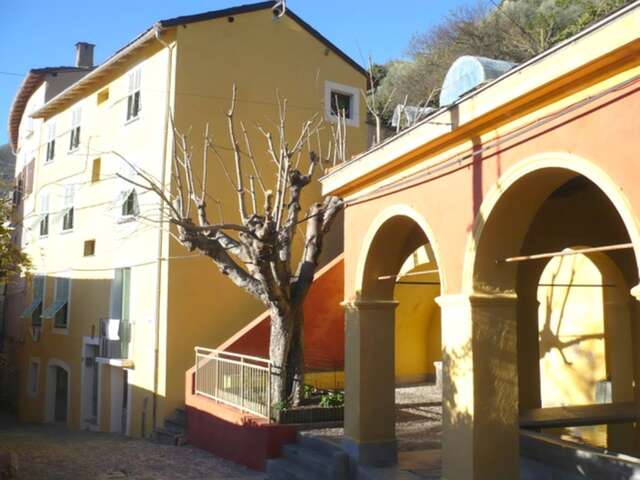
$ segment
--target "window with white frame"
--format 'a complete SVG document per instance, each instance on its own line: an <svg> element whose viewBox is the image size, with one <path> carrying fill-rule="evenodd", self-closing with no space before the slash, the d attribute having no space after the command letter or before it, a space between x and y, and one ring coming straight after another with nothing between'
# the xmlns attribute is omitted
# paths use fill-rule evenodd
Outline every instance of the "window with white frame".
<svg viewBox="0 0 640 480"><path fill-rule="evenodd" d="M80 143L81 119L81 107L77 107L72 110L70 138L69 151L77 149Z"/></svg>
<svg viewBox="0 0 640 480"><path fill-rule="evenodd" d="M74 185L66 185L64 192L64 209L62 231L69 231L73 229L74 225L74 204L75 190Z"/></svg>
<svg viewBox="0 0 640 480"><path fill-rule="evenodd" d="M45 162L49 162L53 160L55 155L55 144L56 130L56 126L55 122L50 122L47 127L47 142Z"/></svg>
<svg viewBox="0 0 640 480"><path fill-rule="evenodd" d="M34 131L34 120L31 116L32 111L29 111L26 116L25 136L28 137L32 135Z"/></svg>
<svg viewBox="0 0 640 480"><path fill-rule="evenodd" d="M131 217L136 216L139 212L137 193L135 189L129 189L123 193L123 199L121 209L121 217Z"/></svg>
<svg viewBox="0 0 640 480"><path fill-rule="evenodd" d="M50 221L49 205L50 195L47 193L40 193L40 214L39 233L41 237L48 236L49 232L49 219Z"/></svg>
<svg viewBox="0 0 640 480"><path fill-rule="evenodd" d="M71 280L72 279L64 277L56 277L54 287L54 303L42 313L42 319L53 319L53 327L56 328L64 329L68 327L69 301L70 296Z"/></svg>
<svg viewBox="0 0 640 480"><path fill-rule="evenodd" d="M45 289L45 276L41 275L35 275L32 279L32 301L22 313L20 318L31 320L31 326L41 326L41 317L43 309Z"/></svg>
<svg viewBox="0 0 640 480"><path fill-rule="evenodd" d="M29 396L36 397L38 392L39 375L40 367L40 360L31 358L29 365L28 376L28 384L27 382Z"/></svg>
<svg viewBox="0 0 640 480"><path fill-rule="evenodd" d="M141 68L137 68L129 73L128 78L127 116L127 121L134 119L138 117L141 109Z"/></svg>
<svg viewBox="0 0 640 480"><path fill-rule="evenodd" d="M344 117L345 122L348 126L359 127L359 111L360 107L359 96L360 94L358 89L354 87L333 82L327 81L325 84L325 117L327 120L337 122L340 117Z"/></svg>

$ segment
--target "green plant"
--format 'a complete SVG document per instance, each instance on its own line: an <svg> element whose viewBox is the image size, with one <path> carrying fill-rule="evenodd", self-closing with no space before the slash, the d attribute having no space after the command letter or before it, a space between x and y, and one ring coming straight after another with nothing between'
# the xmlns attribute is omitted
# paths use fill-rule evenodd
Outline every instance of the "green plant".
<svg viewBox="0 0 640 480"><path fill-rule="evenodd" d="M316 392L316 388L315 387L311 385L305 384L303 388L303 398L305 399L309 399Z"/></svg>
<svg viewBox="0 0 640 480"><path fill-rule="evenodd" d="M278 411L285 411L289 409L289 405L288 402L284 401L277 401L279 402L275 402L272 406L273 410Z"/></svg>
<svg viewBox="0 0 640 480"><path fill-rule="evenodd" d="M321 396L320 403L320 407L339 407L344 405L344 393L341 391L328 391Z"/></svg>

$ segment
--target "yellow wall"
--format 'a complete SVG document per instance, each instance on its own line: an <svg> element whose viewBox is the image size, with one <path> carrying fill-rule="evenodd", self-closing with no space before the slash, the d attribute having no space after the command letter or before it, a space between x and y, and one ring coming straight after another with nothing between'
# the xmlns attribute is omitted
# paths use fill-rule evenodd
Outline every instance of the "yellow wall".
<svg viewBox="0 0 640 480"><path fill-rule="evenodd" d="M441 360L441 340L440 309L434 300L440 293L440 285L410 284L397 284L394 291L394 300L399 302L396 312L395 339L395 358L396 380L397 384L414 383L435 379L435 369L433 362ZM401 269L400 282L439 282L439 275L435 273L406 276L406 273L437 270L437 265L431 252L427 253L425 247L421 247L409 257Z"/></svg>
<svg viewBox="0 0 640 480"><path fill-rule="evenodd" d="M33 137L39 140L32 150L36 159L34 192L26 198L23 225L23 248L33 261L33 272L47 276L47 297L44 308L53 302L53 276L72 278L68 331L53 333L50 320L45 320L42 336L38 342L33 342L26 331L29 322L25 321L25 340L20 350L21 392L20 411L23 418L43 420L46 384L46 365L52 359L64 360L71 368L70 426L81 427L81 357L84 338L98 333L99 319L108 317L111 282L115 268L132 266L132 299L131 303L132 339L130 355L136 367L128 374L133 391L149 394L153 387L154 337L156 285L155 279L158 237L157 228L137 222L123 222L120 218L119 192L129 186L116 175L126 171L125 163L112 152L116 152L158 177L160 172L163 140L162 134L166 91L163 81L166 77L168 55L158 44L140 52L138 56L129 60L117 74L112 74L69 108L40 123ZM142 67L142 110L137 120L126 123L127 72L138 65ZM104 366L101 380L100 421L103 428L108 428L110 409L109 368ZM75 185L74 226L72 231L62 232L65 185ZM26 392L29 357L39 357L41 362L38 396L32 400ZM40 195L43 191L50 194L50 217L49 234L45 239L39 236ZM82 106L80 147L70 153L69 144L72 108ZM47 124L56 122L56 153L53 161L45 163ZM157 202L151 195L140 192L139 201L142 212L157 210ZM96 239L95 256L83 257L84 240ZM96 157L101 159L100 182L91 182L93 161ZM109 100L98 105L97 92L109 88ZM137 399L133 398L135 412Z"/></svg>
<svg viewBox="0 0 640 480"><path fill-rule="evenodd" d="M38 143L34 149L36 161L34 194L26 198L24 249L32 257L35 272L51 275L64 275L73 279L69 335L53 334L46 325L41 340L35 344L27 338L21 350L22 391L21 410L23 417L41 421L44 398L29 399L25 390L28 359L34 355L42 358L40 391L44 393L46 362L55 357L71 365L71 426L80 427L80 360L83 338L108 314L110 287L115 268L131 267L131 307L132 337L129 356L135 365L129 372L131 421L129 426L132 436L142 432L141 417L146 403L146 434L151 431L153 390L158 389L158 425L172 409L184 403L184 372L193 365L193 346L215 347L255 317L264 308L222 277L208 259L184 259L188 253L164 232L160 237L156 223L120 222L117 195L127 184L116 174L132 175L116 152L157 178L162 176L167 106L172 110L176 126L184 132L192 127L194 152L201 151L201 135L206 121L210 122L215 143L227 144L226 121L221 112L228 108L232 82L236 82L239 89L237 116L248 124L258 162L268 180L272 175L264 155L264 141L252 125L258 120L271 127L267 119L276 117L275 90L289 101L289 125L296 136L303 122L317 112L322 116L325 80L365 88L365 77L288 17L275 21L268 10L235 16L233 24L224 19L195 23L162 33L162 40L171 46L171 52L154 39L98 80L92 81L83 97L69 107L38 123ZM138 119L126 123L128 71L142 67L141 86L142 110ZM218 167L210 168L209 192L224 201L226 221L236 216L233 195ZM99 427L110 429L111 370L117 367L102 365ZM76 183L74 232L61 233L64 184ZM50 189L51 226L47 240L38 237L38 194ZM366 149L365 106L360 96L360 127L348 127L349 155ZM79 150L68 152L72 108L82 105L81 140ZM56 155L54 161L45 165L47 123L56 121ZM157 201L152 194L138 191L141 214L157 219ZM341 225L337 225L327 242L323 263L341 251ZM96 255L86 258L81 254L84 240L96 239ZM304 204L308 205L320 197L319 183L308 187ZM91 183L91 167L98 156L101 161L101 182ZM162 240L162 258L181 257L162 261L158 283L158 246ZM108 101L98 104L96 95L108 88ZM156 321L159 320L157 355L155 351ZM165 158L170 158L172 145L169 139ZM329 138L326 130L321 137L325 146ZM153 371L158 358L158 372Z"/></svg>
<svg viewBox="0 0 640 480"><path fill-rule="evenodd" d="M537 296L540 303L538 316L541 386L541 402L543 407L596 403L596 382L606 381L604 300L601 287L583 287L579 285L601 285L603 281L602 275L594 264L584 254L567 257L555 257L546 267L540 279ZM561 286L543 286L554 283ZM561 285L578 285L573 287L566 287Z"/></svg>
<svg viewBox="0 0 640 480"><path fill-rule="evenodd" d="M266 158L265 139L254 126L257 121L270 130L274 126L268 121L277 119L276 92L288 101L288 123L291 141L296 138L303 123L316 113L322 116L325 80L365 89L365 77L287 17L274 21L269 10L235 16L232 24L225 18L191 24L178 32L175 122L182 131L192 128L191 142L195 152L202 152L202 136L206 122L210 122L214 142L222 146L221 152L232 172L226 120L223 114L229 107L233 82L239 90L235 117L247 125L258 165L268 183L273 177L273 167ZM164 408L165 414L183 402L184 373L194 362L193 346L216 347L263 311L265 307L243 292L220 274L209 259L174 260L171 264L169 274L169 300L168 363L173 366L167 375L167 404ZM209 173L209 193L223 202L225 221L232 221L238 218L235 193L217 168L215 174ZM360 105L360 128L348 127L348 147L350 155L365 150L364 104L359 96ZM335 228L325 246L324 263L342 251L340 230ZM321 195L319 182L308 186L302 200L306 206ZM185 249L171 239L170 255L185 255ZM329 137L326 131L322 133L323 145L327 144ZM298 253L301 244L299 240L295 247Z"/></svg>

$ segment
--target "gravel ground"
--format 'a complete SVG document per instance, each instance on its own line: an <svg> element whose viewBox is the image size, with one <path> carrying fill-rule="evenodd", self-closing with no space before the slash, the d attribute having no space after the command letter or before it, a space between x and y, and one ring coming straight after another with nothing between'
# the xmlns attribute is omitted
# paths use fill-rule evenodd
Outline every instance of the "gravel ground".
<svg viewBox="0 0 640 480"><path fill-rule="evenodd" d="M396 434L398 442L398 451L403 452L432 449L439 449L442 429L442 419L441 396L440 390L431 384L397 388L395 393L396 401ZM336 443L340 443L343 435L343 428L329 428L304 431L303 435L317 436Z"/></svg>
<svg viewBox="0 0 640 480"><path fill-rule="evenodd" d="M24 480L208 480L212 479L261 480L265 478L262 474L214 456L206 452L190 446L180 447L165 446L112 434L70 431L64 427L49 425L23 425L8 417L0 415L0 449L15 451L19 458L19 479Z"/></svg>

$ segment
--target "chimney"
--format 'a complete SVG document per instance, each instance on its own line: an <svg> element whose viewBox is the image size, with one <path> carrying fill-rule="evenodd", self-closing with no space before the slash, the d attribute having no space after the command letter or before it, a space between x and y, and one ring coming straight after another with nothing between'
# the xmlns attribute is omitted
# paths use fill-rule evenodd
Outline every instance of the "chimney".
<svg viewBox="0 0 640 480"><path fill-rule="evenodd" d="M90 43L84 42L79 42L75 44L76 48L76 57L75 66L88 68L93 67L93 52L95 45Z"/></svg>

